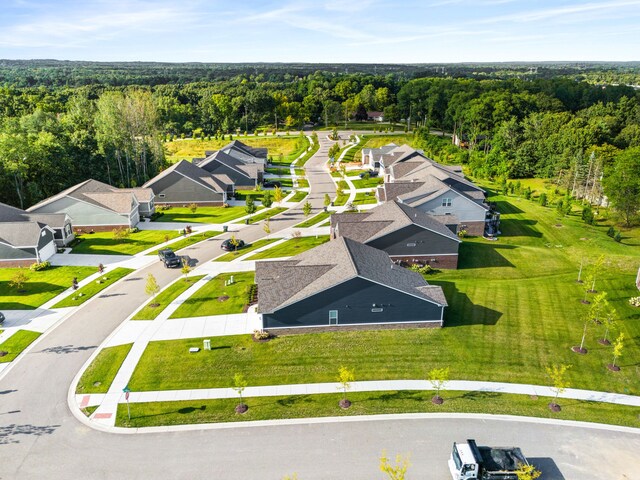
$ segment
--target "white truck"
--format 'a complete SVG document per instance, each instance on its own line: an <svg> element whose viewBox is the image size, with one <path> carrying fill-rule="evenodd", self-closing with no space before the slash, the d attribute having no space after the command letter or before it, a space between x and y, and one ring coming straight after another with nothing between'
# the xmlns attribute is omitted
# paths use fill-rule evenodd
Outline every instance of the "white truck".
<svg viewBox="0 0 640 480"><path fill-rule="evenodd" d="M516 471L523 465L528 465L528 461L518 447L494 447L478 446L474 439L468 439L466 443L454 443L451 455L448 462L450 472L454 480L519 480Z"/></svg>

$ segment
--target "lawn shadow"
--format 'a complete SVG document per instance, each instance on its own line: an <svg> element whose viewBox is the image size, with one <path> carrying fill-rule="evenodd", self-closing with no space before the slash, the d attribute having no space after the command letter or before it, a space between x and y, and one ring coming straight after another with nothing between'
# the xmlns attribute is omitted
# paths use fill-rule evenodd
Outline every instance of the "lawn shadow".
<svg viewBox="0 0 640 480"><path fill-rule="evenodd" d="M417 402L424 402L423 392L417 391L402 390L391 393L391 392L383 393L379 395L374 395L369 397L365 400L374 401L379 400L385 402L401 400L413 400Z"/></svg>
<svg viewBox="0 0 640 480"><path fill-rule="evenodd" d="M188 407L182 408L177 411L177 413L182 414L190 414L198 410L203 411L207 410L205 405L201 405L200 407Z"/></svg>
<svg viewBox="0 0 640 480"><path fill-rule="evenodd" d="M276 400L275 404L285 407L291 407L301 403L311 401L311 395L307 394L305 395L292 395Z"/></svg>
<svg viewBox="0 0 640 480"><path fill-rule="evenodd" d="M529 463L535 466L542 474L541 478L548 480L565 480L565 478L557 466L555 462L552 458L546 457L528 457L527 459Z"/></svg>
<svg viewBox="0 0 640 480"><path fill-rule="evenodd" d="M493 399L498 398L502 396L502 394L498 392L480 391L469 391L455 397L449 397L452 399L463 399L475 401L478 400L482 400Z"/></svg>
<svg viewBox="0 0 640 480"><path fill-rule="evenodd" d="M494 202L490 202L495 206L495 209L503 215L508 214L519 214L525 212L511 203L505 200L498 200Z"/></svg>
<svg viewBox="0 0 640 480"><path fill-rule="evenodd" d="M504 313L484 306L474 304L465 293L460 292L457 288L454 282L450 282L437 280L432 280L431 284L439 285L442 287L449 306L445 311L444 324L445 328L480 324L485 325L495 325Z"/></svg>
<svg viewBox="0 0 640 480"><path fill-rule="evenodd" d="M500 225L501 235L505 237L518 236L524 236L528 237L543 238L543 233L532 227L538 223L538 221L529 219L502 219Z"/></svg>
<svg viewBox="0 0 640 480"><path fill-rule="evenodd" d="M518 248L513 245L505 245L494 243L464 242L460 245L459 256L460 259L458 269L504 267L515 268L515 266L500 253L500 250L510 250Z"/></svg>

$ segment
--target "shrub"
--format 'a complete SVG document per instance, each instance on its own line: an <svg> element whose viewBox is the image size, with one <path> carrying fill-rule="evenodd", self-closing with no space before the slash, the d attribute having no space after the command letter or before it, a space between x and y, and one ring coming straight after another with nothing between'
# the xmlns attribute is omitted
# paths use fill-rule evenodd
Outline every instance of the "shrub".
<svg viewBox="0 0 640 480"><path fill-rule="evenodd" d="M539 202L541 206L547 206L548 202L548 199L546 193L542 192L544 193L541 193L538 199Z"/></svg>
<svg viewBox="0 0 640 480"><path fill-rule="evenodd" d="M411 265L410 270L417 272L423 275L427 275L437 273L440 271L436 269L427 264L425 265L413 264L415 265Z"/></svg>
<svg viewBox="0 0 640 480"><path fill-rule="evenodd" d="M45 270L51 266L51 265L49 261L45 261L41 262L37 262L31 265L30 268L31 271L40 271Z"/></svg>
<svg viewBox="0 0 640 480"><path fill-rule="evenodd" d="M640 296L636 296L638 297L633 297L629 299L629 304L632 306L636 307L640 307Z"/></svg>
<svg viewBox="0 0 640 480"><path fill-rule="evenodd" d="M526 187L528 188L524 189L523 194L525 198L525 199L530 200L532 195L532 191L530 187Z"/></svg>
<svg viewBox="0 0 640 480"><path fill-rule="evenodd" d="M616 233L614 237L613 237L615 241L619 243L622 240L622 236L620 231L619 231L617 232Z"/></svg>
<svg viewBox="0 0 640 480"><path fill-rule="evenodd" d="M468 231L464 229L462 229L458 231L457 235L461 238L466 238Z"/></svg>
<svg viewBox="0 0 640 480"><path fill-rule="evenodd" d="M257 299L257 291L258 287L257 284L252 284L250 288L247 293L247 304L250 305L255 303Z"/></svg>
<svg viewBox="0 0 640 480"><path fill-rule="evenodd" d="M270 333L263 330L254 330L253 335L255 340L265 340L271 338L271 334Z"/></svg>
<svg viewBox="0 0 640 480"><path fill-rule="evenodd" d="M587 205L583 207L583 208L581 216L582 216L582 220L586 223L590 225L593 224L594 220L594 214L591 205Z"/></svg>
<svg viewBox="0 0 640 480"><path fill-rule="evenodd" d="M615 231L614 227L611 226L607 231L607 235L612 238L616 235L616 231Z"/></svg>

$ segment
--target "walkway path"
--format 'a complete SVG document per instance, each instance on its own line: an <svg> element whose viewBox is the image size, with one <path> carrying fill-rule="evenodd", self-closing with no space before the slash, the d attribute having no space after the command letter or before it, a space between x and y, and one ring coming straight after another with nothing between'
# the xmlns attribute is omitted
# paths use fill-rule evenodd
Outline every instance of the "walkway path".
<svg viewBox="0 0 640 480"><path fill-rule="evenodd" d="M238 397L237 392L231 388L214 388L208 389L173 390L138 392L131 392L129 401L133 403L234 398ZM461 381L451 380L446 385L446 390L459 391L493 392L513 394L533 395L547 397L555 397L555 393L551 387L535 385L477 381ZM296 384L247 387L242 394L245 398L259 397L339 393L343 387L338 383L313 383L311 384ZM395 391L417 391L434 390L432 384L425 380L386 380L384 381L360 381L351 383L351 392ZM640 407L640 397L629 395L574 389L567 389L559 398L599 402ZM99 405L104 399L104 393L95 395L76 395L76 401L83 406ZM124 395L120 397L120 403L125 403ZM441 395L446 396L446 391Z"/></svg>

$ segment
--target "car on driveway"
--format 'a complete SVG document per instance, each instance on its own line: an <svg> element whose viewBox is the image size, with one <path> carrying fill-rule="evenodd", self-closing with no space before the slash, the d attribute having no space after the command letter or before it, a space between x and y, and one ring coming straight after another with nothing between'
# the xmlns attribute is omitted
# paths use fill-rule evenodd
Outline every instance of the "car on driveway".
<svg viewBox="0 0 640 480"><path fill-rule="evenodd" d="M164 264L165 268L174 268L182 266L182 261L181 257L176 254L172 249L167 248L159 250L158 254L159 258Z"/></svg>
<svg viewBox="0 0 640 480"><path fill-rule="evenodd" d="M234 241L236 242L235 246L231 239L227 239L222 242L221 247L223 250L228 251L235 251L240 249L244 247L245 246L245 242L243 240L237 239Z"/></svg>
<svg viewBox="0 0 640 480"><path fill-rule="evenodd" d="M277 181L266 181L263 183L263 187L266 188L270 188L281 187L281 182Z"/></svg>
<svg viewBox="0 0 640 480"><path fill-rule="evenodd" d="M4 323L5 319L4 313L0 312L0 325Z"/></svg>
<svg viewBox="0 0 640 480"><path fill-rule="evenodd" d="M378 175L378 171L374 170L370 170L366 172L364 172L359 174L359 178L363 179L364 177L368 175L370 177L377 177Z"/></svg>

